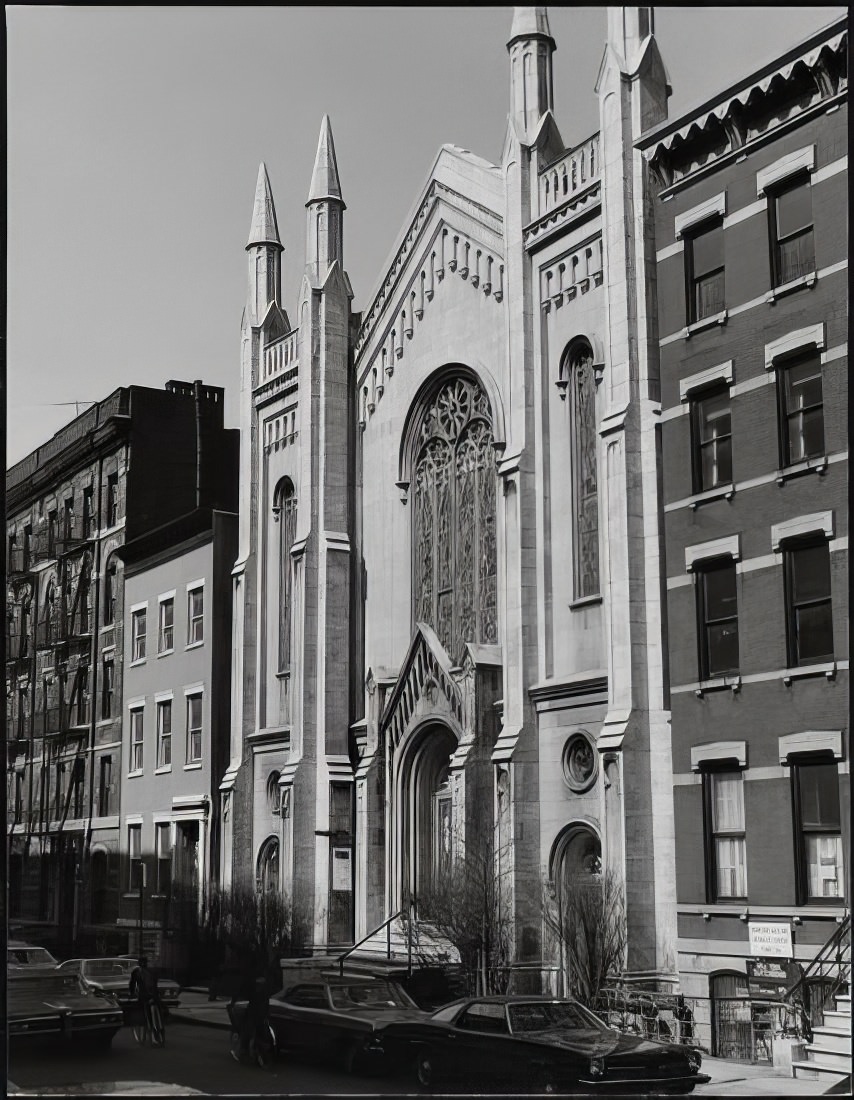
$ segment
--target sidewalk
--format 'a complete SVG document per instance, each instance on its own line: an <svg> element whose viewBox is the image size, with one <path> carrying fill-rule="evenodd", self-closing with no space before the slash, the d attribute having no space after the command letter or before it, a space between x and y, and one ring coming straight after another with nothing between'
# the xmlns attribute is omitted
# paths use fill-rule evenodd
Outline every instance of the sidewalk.
<svg viewBox="0 0 854 1100"><path fill-rule="evenodd" d="M734 1095L797 1096L812 1096L823 1095L829 1087L827 1081L798 1079L776 1074L772 1067L738 1063L704 1055L702 1071L711 1077L711 1082L697 1088L697 1095L713 1096L724 1092ZM173 1019L202 1026L231 1030L227 1011L228 997L221 997L211 1003L206 987L192 987L181 990L180 1007L170 1010Z"/></svg>

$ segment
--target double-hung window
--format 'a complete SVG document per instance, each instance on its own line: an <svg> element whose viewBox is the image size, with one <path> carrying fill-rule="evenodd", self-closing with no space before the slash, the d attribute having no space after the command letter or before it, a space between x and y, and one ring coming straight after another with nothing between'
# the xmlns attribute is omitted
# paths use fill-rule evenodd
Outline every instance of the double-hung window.
<svg viewBox="0 0 854 1100"><path fill-rule="evenodd" d="M825 450L822 375L821 361L818 352L814 350L796 359L782 362L778 368L778 386L780 423L781 465L786 467L811 458L822 456Z"/></svg>
<svg viewBox="0 0 854 1100"><path fill-rule="evenodd" d="M699 493L732 483L732 450L731 405L729 386L720 385L696 394L691 401L693 443L693 459L694 491Z"/></svg>
<svg viewBox="0 0 854 1100"><path fill-rule="evenodd" d="M147 626L147 609L143 607L133 611L131 621L131 631L132 661L142 661L146 656Z"/></svg>
<svg viewBox="0 0 854 1100"><path fill-rule="evenodd" d="M202 723L203 697L201 693L187 696L186 739L186 764L201 762L202 756Z"/></svg>
<svg viewBox="0 0 854 1100"><path fill-rule="evenodd" d="M102 665L102 719L113 718L115 682L114 678L115 666L112 658L107 659L105 658Z"/></svg>
<svg viewBox="0 0 854 1100"><path fill-rule="evenodd" d="M157 707L157 768L171 768L172 756L171 752L172 732L172 699L158 700Z"/></svg>
<svg viewBox="0 0 854 1100"><path fill-rule="evenodd" d="M170 823L156 823L156 843L157 871L156 894L163 896L169 896L171 892L172 864L172 827Z"/></svg>
<svg viewBox="0 0 854 1100"><path fill-rule="evenodd" d="M160 599L159 606L158 649L159 654L170 652L174 649L174 597L168 597Z"/></svg>
<svg viewBox="0 0 854 1100"><path fill-rule="evenodd" d="M704 562L698 570L697 594L700 679L706 680L737 671L739 667L738 616L736 581L736 567L733 558L720 558Z"/></svg>
<svg viewBox="0 0 854 1100"><path fill-rule="evenodd" d="M844 894L844 874L838 770L836 763L806 762L792 766L792 776L796 829L796 863L798 870L798 890L800 903L841 900Z"/></svg>
<svg viewBox="0 0 854 1100"><path fill-rule="evenodd" d="M706 807L707 893L710 901L732 898L743 899L747 897L745 823L742 773L738 771L708 771L704 777Z"/></svg>
<svg viewBox="0 0 854 1100"><path fill-rule="evenodd" d="M718 217L705 222L686 236L686 248L688 291L688 324L695 323L723 312L725 308L724 279L724 232L722 219Z"/></svg>
<svg viewBox="0 0 854 1100"><path fill-rule="evenodd" d="M144 737L144 709L140 707L130 711L130 717L129 772L138 773L143 771Z"/></svg>
<svg viewBox="0 0 854 1100"><path fill-rule="evenodd" d="M204 638L204 589L202 585L188 590L187 599L187 645L194 645L203 642Z"/></svg>
<svg viewBox="0 0 854 1100"><path fill-rule="evenodd" d="M789 668L832 660L834 652L829 544L826 539L802 541L791 541L784 544L784 568L786 591L788 657Z"/></svg>
<svg viewBox="0 0 854 1100"><path fill-rule="evenodd" d="M128 891L139 891L142 886L142 853L141 844L142 824L129 824L128 829L129 874Z"/></svg>
<svg viewBox="0 0 854 1100"><path fill-rule="evenodd" d="M815 270L815 257L811 189L808 175L803 173L772 191L769 195L769 212L771 224L773 280L777 287L802 277Z"/></svg>
<svg viewBox="0 0 854 1100"><path fill-rule="evenodd" d="M106 485L106 495L105 510L108 528L114 527L118 524L119 516L119 476L117 471L108 475Z"/></svg>

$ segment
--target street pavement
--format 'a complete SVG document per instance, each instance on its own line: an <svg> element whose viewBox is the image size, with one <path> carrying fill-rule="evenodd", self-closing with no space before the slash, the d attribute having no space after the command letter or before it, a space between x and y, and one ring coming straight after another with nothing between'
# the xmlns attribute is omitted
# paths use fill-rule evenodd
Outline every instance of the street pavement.
<svg viewBox="0 0 854 1100"><path fill-rule="evenodd" d="M227 998L209 1002L206 989L184 989L179 1008L172 1010L164 1049L141 1048L135 1042L129 1028L122 1028L108 1051L93 1051L83 1047L12 1047L9 1056L10 1094L16 1092L27 1096L82 1095L86 1096L267 1094L280 1096L403 1095L412 1092L412 1083L407 1078L350 1076L336 1066L298 1061L289 1057L279 1060L270 1070L235 1063L229 1053ZM736 1063L705 1056L702 1069L713 1079L695 1090L695 1096L813 1096L825 1093L828 1084L775 1075L772 1068Z"/></svg>

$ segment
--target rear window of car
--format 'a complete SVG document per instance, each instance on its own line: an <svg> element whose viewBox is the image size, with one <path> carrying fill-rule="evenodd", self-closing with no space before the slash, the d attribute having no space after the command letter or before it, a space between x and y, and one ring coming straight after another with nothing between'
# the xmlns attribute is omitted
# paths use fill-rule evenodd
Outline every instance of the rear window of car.
<svg viewBox="0 0 854 1100"><path fill-rule="evenodd" d="M7 963L14 966L30 966L35 965L46 966L57 966L57 961L45 948L8 948Z"/></svg>

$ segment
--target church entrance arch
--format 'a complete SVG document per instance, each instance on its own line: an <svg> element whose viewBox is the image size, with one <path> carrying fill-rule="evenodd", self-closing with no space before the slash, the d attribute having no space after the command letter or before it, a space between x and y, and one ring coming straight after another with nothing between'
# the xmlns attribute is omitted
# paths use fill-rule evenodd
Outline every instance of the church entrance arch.
<svg viewBox="0 0 854 1100"><path fill-rule="evenodd" d="M451 757L457 746L457 740L449 727L439 722L432 722L414 732L402 750L397 775L397 833L399 847L400 899L404 907L411 901L416 905L428 906L431 893L445 881L452 864L454 841L454 819L450 769Z"/></svg>

